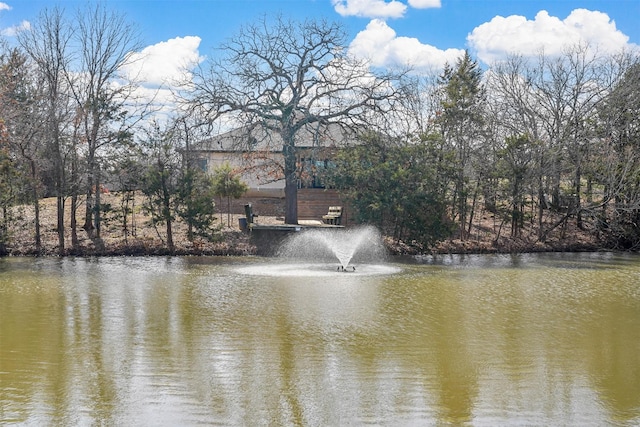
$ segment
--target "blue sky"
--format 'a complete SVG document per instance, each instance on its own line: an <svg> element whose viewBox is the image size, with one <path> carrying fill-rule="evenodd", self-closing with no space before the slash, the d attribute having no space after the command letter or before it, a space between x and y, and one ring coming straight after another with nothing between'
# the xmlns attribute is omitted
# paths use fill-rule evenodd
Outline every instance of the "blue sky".
<svg viewBox="0 0 640 427"><path fill-rule="evenodd" d="M558 53L564 45L587 41L598 48L599 53L617 52L621 49L638 49L640 44L640 0L105 0L107 6L125 14L128 19L139 27L145 64L142 73L150 87L167 82L183 71L185 63L196 63L215 54L214 48L226 39L232 37L242 25L256 20L262 16L279 14L296 19L318 17L342 23L348 32L349 49L353 54L370 59L375 66L388 66L408 63L416 69L431 72L440 70L445 62L453 63L465 49L487 66L511 53L518 52L525 55L536 55L542 49L548 54ZM16 31L27 31L42 9L58 5L70 12L87 4L87 0L0 0L0 33L9 41L14 40Z"/></svg>
<svg viewBox="0 0 640 427"><path fill-rule="evenodd" d="M400 49L397 39L414 42L414 46L429 46L441 51L469 48L476 55L482 51L481 42L470 43L469 35L484 24L488 25L496 16L509 17L522 16L531 24L528 32L524 28L527 21L521 23L524 32L513 36L525 38L528 33L532 42L545 31L558 31L536 19L540 11L547 11L550 18L555 18L561 22L567 19L573 11L580 9L604 13L620 34L627 37L629 43L640 44L640 0L402 0L171 0L107 0L109 6L126 14L129 19L139 25L143 44L152 45L178 37L195 36L200 38L199 50L202 55L211 54L211 50L226 38L232 36L243 23L251 22L262 15L278 13L296 18L323 17L343 23L352 39L369 28L367 35L372 38L386 31L386 41L390 43L389 30L395 33L396 49ZM86 4L86 0L2 0L5 7L0 6L0 29L5 33L35 20L43 8L58 5L70 10ZM611 36L612 31L594 28L601 23L593 16L582 16L581 25L591 25L603 38ZM385 24L371 28L372 19L376 19ZM495 22L493 32L498 32L502 24Z"/></svg>

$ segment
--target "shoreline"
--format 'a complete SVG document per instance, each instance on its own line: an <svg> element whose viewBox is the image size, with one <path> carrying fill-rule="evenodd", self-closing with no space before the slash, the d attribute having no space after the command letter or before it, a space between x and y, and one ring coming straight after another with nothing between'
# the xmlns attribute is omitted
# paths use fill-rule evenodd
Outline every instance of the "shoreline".
<svg viewBox="0 0 640 427"><path fill-rule="evenodd" d="M251 243L249 233L236 230L226 230L221 233L222 238L216 242L197 240L193 242L181 241L177 243L175 248L172 252L158 239L121 239L119 240L111 238L101 244L99 249L87 239L83 240L82 245L77 249L68 248L63 256L59 254L57 247L48 245L39 254L33 245L23 243L17 247L7 247L7 253L0 256L1 257L78 257L82 258L105 257L196 256L258 256L256 246ZM592 242L556 242L548 243L517 241L506 239L503 243L495 244L486 241L454 240L446 240L427 250L421 250L403 243L394 241L388 237L383 237L383 242L389 256L405 256L416 257L434 255L466 255L577 252L625 252L609 248L603 247Z"/></svg>
<svg viewBox="0 0 640 427"><path fill-rule="evenodd" d="M79 243L78 248L72 249L69 227L66 234L64 255L58 254L58 240L56 229L55 199L44 199L41 203L41 229L42 251L36 251L33 233L34 217L30 206L17 207L13 214L16 219L9 227L9 242L3 251L0 245L0 256L27 257L48 256L61 257L150 256L246 256L258 255L256 247L250 240L249 233L240 229L240 219L245 217L240 213L218 212L218 228L215 241L200 239L189 242L186 238L186 226L179 221L174 223L173 239L175 248L172 252L166 247L163 229L149 225L149 218L142 212L136 214L135 220L130 223L130 231L126 236L117 220L105 221L101 239L92 241L83 229L77 229ZM500 236L501 225L491 216L483 216L475 223L466 241L451 237L428 248L396 241L388 236L383 236L384 244L390 256L419 256L443 254L501 254L559 252L625 252L602 244L593 234L579 229L570 222L550 234L544 243L538 241L531 223L522 230L522 237ZM283 225L283 217L267 214L258 216L257 225Z"/></svg>

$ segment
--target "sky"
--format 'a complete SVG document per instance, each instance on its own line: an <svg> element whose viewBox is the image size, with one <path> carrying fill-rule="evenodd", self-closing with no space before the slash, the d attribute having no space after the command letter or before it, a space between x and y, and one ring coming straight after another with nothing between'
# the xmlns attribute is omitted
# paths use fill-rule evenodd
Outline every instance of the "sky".
<svg viewBox="0 0 640 427"><path fill-rule="evenodd" d="M343 24L348 34L348 46L351 53L370 60L377 67L409 65L426 73L441 70L445 62L452 63L466 50L485 67L515 52L525 55L536 55L543 49L546 54L558 53L565 45L587 42L601 53L617 52L623 49L639 49L640 42L640 0L104 0L108 7L124 14L138 28L142 47L140 53L145 59L142 75L151 85L165 83L183 71L185 63L197 63L216 55L216 47L236 34L242 25L254 22L264 16L280 15L291 19L322 18ZM0 0L0 33L11 43L18 31L27 31L43 9L59 6L70 12L87 4L88 0Z"/></svg>

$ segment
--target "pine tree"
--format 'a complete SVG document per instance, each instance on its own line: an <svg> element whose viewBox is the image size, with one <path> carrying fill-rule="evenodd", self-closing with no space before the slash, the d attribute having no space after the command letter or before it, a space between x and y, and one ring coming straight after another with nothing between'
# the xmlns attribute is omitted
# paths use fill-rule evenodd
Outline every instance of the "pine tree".
<svg viewBox="0 0 640 427"><path fill-rule="evenodd" d="M454 218L458 220L460 238L464 239L467 233L466 228L467 221L471 224L473 211L469 211L468 201L469 197L469 181L473 176L472 159L478 147L483 131L484 120L483 113L485 97L485 91L482 81L482 72L477 61L473 60L467 50L452 68L448 63L439 79L442 90L440 106L442 110L439 118L442 135L457 155L457 162L452 211Z"/></svg>

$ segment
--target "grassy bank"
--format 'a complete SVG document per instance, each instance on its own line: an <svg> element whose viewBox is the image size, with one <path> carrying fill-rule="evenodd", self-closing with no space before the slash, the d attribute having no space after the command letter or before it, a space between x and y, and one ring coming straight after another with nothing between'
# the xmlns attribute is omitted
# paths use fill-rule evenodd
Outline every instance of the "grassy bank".
<svg viewBox="0 0 640 427"><path fill-rule="evenodd" d="M69 228L70 208L66 211L65 254L78 256L119 255L139 256L148 255L249 255L255 253L255 247L251 244L248 234L239 229L239 214L222 212L218 216L215 237L212 241L199 238L192 241L187 240L186 225L179 221L175 222L173 238L175 247L173 253L168 250L163 226L154 227L142 206L142 197L137 199L132 213L127 218L128 229L125 234L122 220L116 214L121 199L116 195L105 194L102 202L110 205L114 210L105 215L100 241L91 240L83 229L77 229L79 243L76 248L72 248L71 233ZM539 241L532 225L525 228L519 237L513 238L506 234L505 225L489 214L484 214L475 222L468 237L463 240L453 237L433 247L422 248L386 237L385 242L391 254L446 253L500 253L566 251L592 251L602 249L592 235L579 229L570 221L553 230L544 243ZM58 238L56 228L56 199L50 198L40 201L42 248L38 253L35 246L34 231L34 210L32 206L21 206L14 208L9 229L9 243L6 248L9 255L20 256L45 255L58 255ZM262 215L257 220L262 224L282 224L282 218ZM83 224L80 217L84 211L84 205L78 209L78 224ZM550 216L550 224L558 219Z"/></svg>

